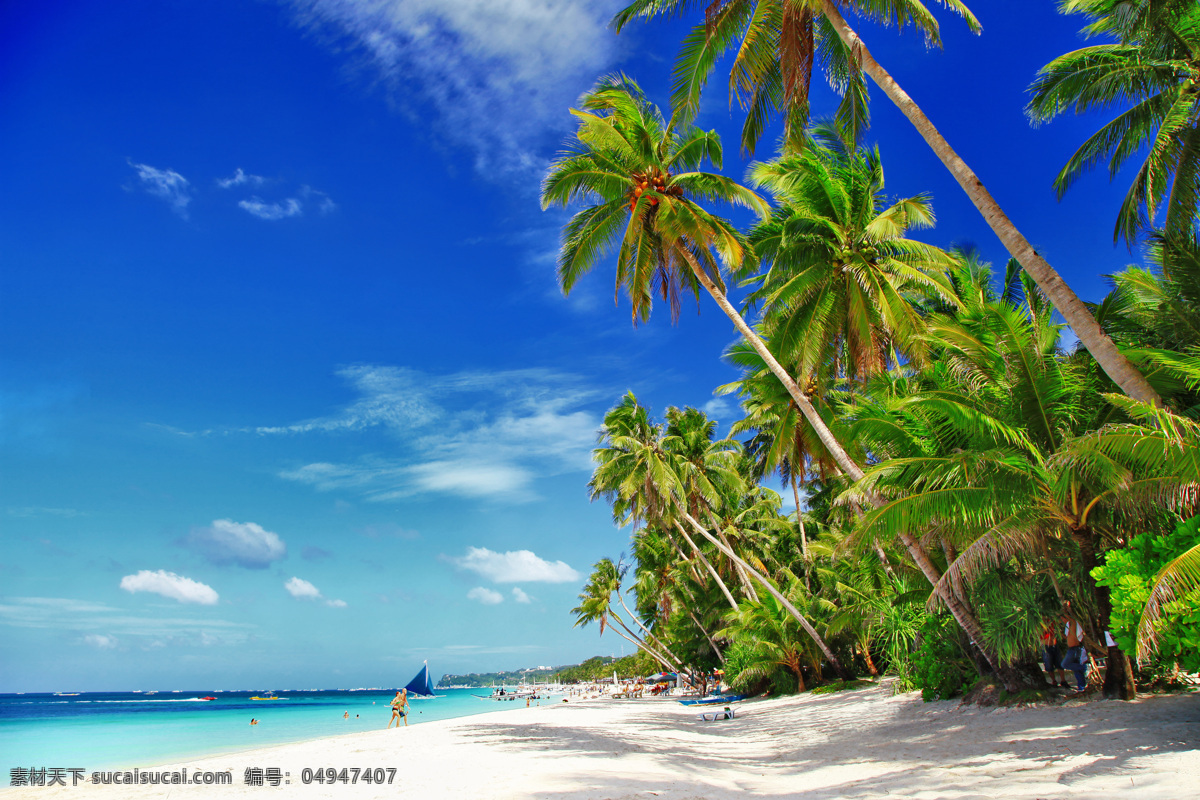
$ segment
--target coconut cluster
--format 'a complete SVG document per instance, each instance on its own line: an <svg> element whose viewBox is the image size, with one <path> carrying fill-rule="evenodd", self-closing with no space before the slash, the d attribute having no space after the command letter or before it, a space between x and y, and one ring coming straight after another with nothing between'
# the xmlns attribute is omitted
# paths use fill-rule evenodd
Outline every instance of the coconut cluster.
<svg viewBox="0 0 1200 800"><path fill-rule="evenodd" d="M629 194L629 202L631 211L635 207L638 200L649 191L648 202L652 207L657 205L659 201L658 195L669 195L678 197L682 195L682 188L674 186L667 188L669 176L657 171L649 174L635 175L633 179L633 187Z"/></svg>

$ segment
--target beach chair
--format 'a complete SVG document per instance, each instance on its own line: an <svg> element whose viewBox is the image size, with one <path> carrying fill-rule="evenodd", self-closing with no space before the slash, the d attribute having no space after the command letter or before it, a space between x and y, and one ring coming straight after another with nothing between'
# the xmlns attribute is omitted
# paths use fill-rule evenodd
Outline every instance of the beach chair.
<svg viewBox="0 0 1200 800"><path fill-rule="evenodd" d="M736 714L736 710L726 706L723 710L710 712L705 712L698 715L698 719L708 722L714 722L719 720L734 719Z"/></svg>

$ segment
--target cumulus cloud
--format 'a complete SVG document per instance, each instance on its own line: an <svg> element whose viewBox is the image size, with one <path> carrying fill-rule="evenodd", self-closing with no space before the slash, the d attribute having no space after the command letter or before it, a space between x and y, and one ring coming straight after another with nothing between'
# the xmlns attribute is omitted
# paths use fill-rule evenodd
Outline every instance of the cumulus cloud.
<svg viewBox="0 0 1200 800"><path fill-rule="evenodd" d="M309 600L325 600L325 605L336 608L347 608L347 603L339 599L332 599L326 600L321 592L311 583L298 577L293 576L283 585L290 595L296 599Z"/></svg>
<svg viewBox="0 0 1200 800"><path fill-rule="evenodd" d="M188 218L187 208L191 200L191 189L189 181L176 171L169 169L160 169L147 165L129 161L129 165L135 170L141 188L149 194L166 202L178 216L184 219Z"/></svg>
<svg viewBox="0 0 1200 800"><path fill-rule="evenodd" d="M338 53L352 53L390 89L389 98L405 113L431 120L438 138L472 150L479 174L504 179L539 174L545 165L540 153L554 146L570 121L564 110L613 62L616 42L606 24L624 0L291 0L301 24L326 40Z"/></svg>
<svg viewBox="0 0 1200 800"><path fill-rule="evenodd" d="M532 602L532 598L519 587L513 587L511 592L516 603L523 604L528 604Z"/></svg>
<svg viewBox="0 0 1200 800"><path fill-rule="evenodd" d="M114 649L117 645L117 641L116 637L110 635L94 634L86 634L84 638L85 643L99 649Z"/></svg>
<svg viewBox="0 0 1200 800"><path fill-rule="evenodd" d="M439 376L399 367L355 366L339 371L359 397L336 414L281 426L260 426L254 430L261 435L355 432L379 427L407 446L408 454L389 458L366 458L354 463L315 462L283 470L281 477L314 486L320 491L343 490L356 491L375 501L391 501L419 494L435 493L523 502L537 498L532 488L539 477L591 469L590 456L600 422L598 414L580 407L602 395L581 386L575 376L535 369L483 373L467 372Z"/></svg>
<svg viewBox="0 0 1200 800"><path fill-rule="evenodd" d="M254 195L251 199L239 201L238 206L257 218L270 221L275 221L291 217L303 215L303 209L299 200L295 198L288 198L280 202L266 202Z"/></svg>
<svg viewBox="0 0 1200 800"><path fill-rule="evenodd" d="M217 185L224 190L243 185L260 186L265 183L265 178L257 175L246 173L240 166L231 177L217 180Z"/></svg>
<svg viewBox="0 0 1200 800"><path fill-rule="evenodd" d="M210 526L193 530L188 540L190 546L200 552L213 563L220 565L235 564L254 569L264 568L285 556L287 551L284 543L278 535L253 522L239 523L229 519L220 519L213 522Z"/></svg>
<svg viewBox="0 0 1200 800"><path fill-rule="evenodd" d="M215 605L219 599L218 593L207 585L165 570L142 570L137 573L123 577L120 583L120 588L130 593L149 592L182 602L206 605Z"/></svg>
<svg viewBox="0 0 1200 800"><path fill-rule="evenodd" d="M485 605L494 605L502 603L504 599L503 595L496 591L483 587L476 587L467 592L467 597L472 600L475 600Z"/></svg>
<svg viewBox="0 0 1200 800"><path fill-rule="evenodd" d="M535 582L560 583L577 581L583 576L563 561L548 562L527 549L500 553L484 548L468 547L466 556L449 560L460 568L474 572L497 583Z"/></svg>
<svg viewBox="0 0 1200 800"><path fill-rule="evenodd" d="M311 583L298 577L291 577L285 584L285 588L294 598L303 599L314 599L321 598L321 592Z"/></svg>

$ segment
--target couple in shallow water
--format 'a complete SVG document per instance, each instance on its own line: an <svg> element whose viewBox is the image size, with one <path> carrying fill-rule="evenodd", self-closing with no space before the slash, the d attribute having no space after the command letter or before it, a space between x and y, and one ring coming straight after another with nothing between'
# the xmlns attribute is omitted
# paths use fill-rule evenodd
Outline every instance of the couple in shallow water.
<svg viewBox="0 0 1200 800"><path fill-rule="evenodd" d="M392 711L392 717L388 724L389 729L394 722L398 728L402 718L406 727L407 725L408 703L407 688L397 692L395 697L391 703Z"/></svg>

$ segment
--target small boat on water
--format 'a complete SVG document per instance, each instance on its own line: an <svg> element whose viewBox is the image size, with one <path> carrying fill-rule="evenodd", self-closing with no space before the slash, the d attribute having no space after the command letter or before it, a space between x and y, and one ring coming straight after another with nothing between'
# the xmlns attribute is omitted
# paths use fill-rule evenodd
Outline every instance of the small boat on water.
<svg viewBox="0 0 1200 800"><path fill-rule="evenodd" d="M702 698L691 698L679 700L679 703L687 706L694 705L709 705L734 702L744 700L745 696L738 694L732 694L730 695L718 695Z"/></svg>
<svg viewBox="0 0 1200 800"><path fill-rule="evenodd" d="M256 701L279 700L287 698L281 698L272 693L267 697L253 696L249 699Z"/></svg>
<svg viewBox="0 0 1200 800"><path fill-rule="evenodd" d="M203 701L215 701L217 698L214 696L206 696L204 697L198 698Z"/></svg>

